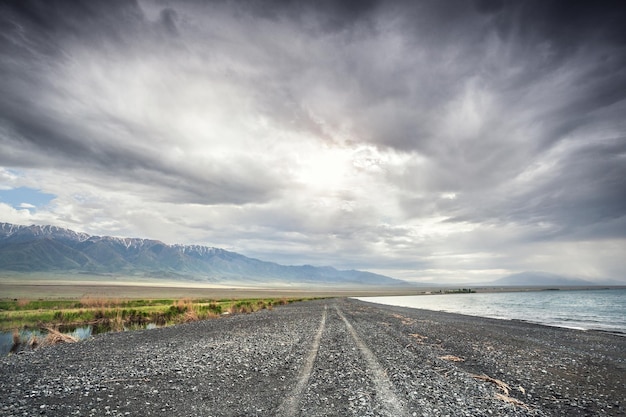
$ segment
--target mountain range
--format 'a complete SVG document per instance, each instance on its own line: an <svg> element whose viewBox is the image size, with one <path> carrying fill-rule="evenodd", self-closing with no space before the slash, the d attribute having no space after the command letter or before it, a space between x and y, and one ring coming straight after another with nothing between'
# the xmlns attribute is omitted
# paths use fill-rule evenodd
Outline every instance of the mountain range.
<svg viewBox="0 0 626 417"><path fill-rule="evenodd" d="M78 274L96 276L150 279L160 279L246 285L295 285L382 286L410 287L427 285L404 281L386 276L358 270L338 270L330 266L318 267L309 265L287 266L247 257L238 253L218 248L196 245L166 244L157 240L103 236L96 236L50 225L36 225L26 226L0 222L0 272ZM594 282L542 272L523 272L510 275L490 282L474 283L473 286L501 287L514 286L563 286L618 285L618 282ZM446 284L431 284L434 288Z"/></svg>
<svg viewBox="0 0 626 417"><path fill-rule="evenodd" d="M408 282L373 273L354 270L338 270L332 267L298 266L287 266L255 259L233 252L218 248L196 245L169 245L157 240L103 236L94 236L59 227L34 225L28 226L0 223L0 271L11 271L28 273L39 272L68 272L75 273L117 275L146 278L161 278L219 283L280 284L312 285L317 284L387 286L410 286Z"/></svg>

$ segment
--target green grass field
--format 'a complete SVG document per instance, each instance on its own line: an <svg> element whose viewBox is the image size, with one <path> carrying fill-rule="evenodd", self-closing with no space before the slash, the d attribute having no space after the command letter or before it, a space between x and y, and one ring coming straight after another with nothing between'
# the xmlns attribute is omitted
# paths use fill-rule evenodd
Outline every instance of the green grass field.
<svg viewBox="0 0 626 417"><path fill-rule="evenodd" d="M0 331L8 331L20 329L33 329L54 328L69 332L74 328L90 325L94 328L94 332L117 331L146 325L152 323L160 326L219 317L223 314L247 313L305 299L301 298L224 299L219 300L203 299L122 299L86 297L80 300L44 299L35 300L19 299L0 301Z"/></svg>

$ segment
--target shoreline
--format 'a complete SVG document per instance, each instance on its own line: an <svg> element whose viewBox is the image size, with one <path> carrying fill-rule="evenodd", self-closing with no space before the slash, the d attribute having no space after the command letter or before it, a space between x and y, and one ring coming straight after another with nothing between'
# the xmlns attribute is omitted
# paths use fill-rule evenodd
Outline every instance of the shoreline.
<svg viewBox="0 0 626 417"><path fill-rule="evenodd" d="M518 319L495 318L495 319L507 321L507 320L538 325L543 326L583 332L595 332L607 334L620 337L626 337L626 331L612 330L603 329L599 328L587 328L568 326L561 325L555 324L551 324L537 321ZM476 316L472 316L475 317L484 318L488 318L490 317ZM461 313L451 313L454 314L463 314Z"/></svg>
<svg viewBox="0 0 626 417"><path fill-rule="evenodd" d="M548 416L588 416L592 415L623 416L626 412L623 396L626 387L626 335L600 330L580 330L515 319L500 319L449 312L385 305L356 300L374 309L401 315L419 329L418 333L424 342L434 339L434 344L453 352L453 357L464 359L456 364L460 367L475 374L482 373L506 382L511 386L519 385L529 394L526 398L532 398ZM515 395L521 399L525 396Z"/></svg>
<svg viewBox="0 0 626 417"><path fill-rule="evenodd" d="M380 304L467 315L477 317L528 322L553 327L587 331L603 331L626 337L626 321L622 315L626 313L623 302L626 298L624 288L609 288L569 289L561 291L552 291L488 292L478 292L466 295L458 294L441 294L439 298L425 298L410 296L353 297L359 300Z"/></svg>

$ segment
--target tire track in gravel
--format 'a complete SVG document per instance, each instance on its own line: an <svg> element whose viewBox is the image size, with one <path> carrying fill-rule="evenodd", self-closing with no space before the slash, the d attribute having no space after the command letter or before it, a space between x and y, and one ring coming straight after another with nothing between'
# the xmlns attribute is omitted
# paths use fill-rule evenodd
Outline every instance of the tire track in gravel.
<svg viewBox="0 0 626 417"><path fill-rule="evenodd" d="M338 306L335 306L337 313L345 323L346 327L362 354L372 375L372 380L376 387L377 391L380 395L380 399L385 411L388 416L393 417L408 416L407 412L404 408L403 404L394 393L393 385L387 376L385 371L381 366L373 353L361 339L351 324L340 310Z"/></svg>
<svg viewBox="0 0 626 417"><path fill-rule="evenodd" d="M285 399L278 409L276 415L284 417L292 417L298 415L298 406L301 400L303 391L307 385L312 372L313 366L318 353L323 332L325 327L327 312L327 306L324 306L324 310L321 321L305 363L299 375L297 384Z"/></svg>

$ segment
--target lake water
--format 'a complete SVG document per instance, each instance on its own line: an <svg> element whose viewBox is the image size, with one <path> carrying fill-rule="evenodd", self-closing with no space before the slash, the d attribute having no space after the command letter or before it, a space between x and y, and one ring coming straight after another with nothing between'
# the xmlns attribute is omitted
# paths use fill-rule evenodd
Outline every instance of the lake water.
<svg viewBox="0 0 626 417"><path fill-rule="evenodd" d="M373 297L359 297L360 300L390 305L449 312L485 317L513 320L521 320L554 326L588 330L602 330L626 335L626 289L604 289L600 290L572 290L484 293Z"/></svg>

